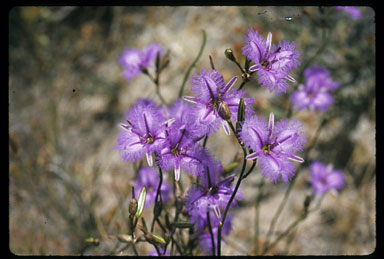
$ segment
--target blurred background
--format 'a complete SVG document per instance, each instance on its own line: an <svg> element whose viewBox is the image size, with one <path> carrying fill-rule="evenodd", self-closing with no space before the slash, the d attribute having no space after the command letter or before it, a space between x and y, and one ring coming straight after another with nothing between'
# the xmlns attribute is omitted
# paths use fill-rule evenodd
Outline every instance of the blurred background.
<svg viewBox="0 0 384 259"><path fill-rule="evenodd" d="M222 72L227 82L232 76L242 77L239 69L224 56L224 50L230 46L243 64L243 36L249 28L257 29L265 38L268 32L273 32L273 43L283 40L294 41L301 54L301 65L290 74L297 80L285 94L276 95L260 87L253 78L245 87L248 96L256 100L256 113L264 118L273 110L277 120L285 117L290 106L290 94L304 81L303 70L309 66L319 64L330 70L332 79L340 83L340 88L334 93L335 103L329 112L293 111L293 116L305 124L305 133L310 144L325 115L328 120L319 133L317 141L301 171L272 236L276 236L300 215L305 195L311 192L308 175L308 164L314 160L332 164L345 174L347 184L338 195L327 193L319 210L313 213L288 236L277 245L270 254L308 255L363 255L372 253L376 246L376 184L375 129L376 124L375 71L375 11L368 7L359 7L362 16L355 20L349 13L328 7L141 7L16 7L9 12L9 218L10 251L19 255L97 255L116 254L125 245L102 237L128 232L128 204L134 171L133 163L123 162L114 147L124 114L139 97L151 98L160 104L154 85L147 77L141 75L128 82L124 79L118 60L125 48L139 48L157 42L170 52L170 64L160 77L160 91L169 104L175 100L187 69L197 55L202 43L202 30L206 30L207 40L203 53L192 72L198 72L201 68L210 66L208 55L212 56L217 70ZM241 184L244 197L238 208L234 209L233 229L222 249L224 255L253 255L255 242L262 243L273 215L288 185L265 182L259 213L259 235L256 241L254 236L255 218L255 202L261 177L258 168ZM236 160L241 151L232 135L228 138L220 128L218 133L208 139L207 148L224 166ZM97 247L84 241L90 236L102 240ZM137 246L141 255L148 253L151 247L141 243ZM189 81L183 93L190 94ZM150 220L152 209L143 215ZM133 254L128 248L122 254Z"/></svg>

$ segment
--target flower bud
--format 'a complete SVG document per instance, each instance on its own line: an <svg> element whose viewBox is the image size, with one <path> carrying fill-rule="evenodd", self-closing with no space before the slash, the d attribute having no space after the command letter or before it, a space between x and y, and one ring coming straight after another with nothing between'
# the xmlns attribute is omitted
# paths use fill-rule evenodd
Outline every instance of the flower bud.
<svg viewBox="0 0 384 259"><path fill-rule="evenodd" d="M138 206L137 201L135 198L132 198L129 203L129 214L132 216L134 216L137 211Z"/></svg>
<svg viewBox="0 0 384 259"><path fill-rule="evenodd" d="M166 244L166 242L163 237L160 236L156 234L147 232L147 233L144 234L144 238L149 242L153 244L157 244L155 243L162 244Z"/></svg>
<svg viewBox="0 0 384 259"><path fill-rule="evenodd" d="M173 223L174 227L179 228L192 228L194 224L192 222L184 221L177 221L179 222L175 222Z"/></svg>
<svg viewBox="0 0 384 259"><path fill-rule="evenodd" d="M120 242L127 243L132 243L133 241L132 236L130 235L123 234L119 234L118 236L117 234L117 238Z"/></svg>
<svg viewBox="0 0 384 259"><path fill-rule="evenodd" d="M141 190L139 195L138 198L137 210L135 216L137 218L139 218L141 216L144 209L145 202L146 196L146 190L145 185Z"/></svg>
<svg viewBox="0 0 384 259"><path fill-rule="evenodd" d="M226 57L230 60L234 62L237 62L237 58L235 57L231 48L227 48L224 53Z"/></svg>
<svg viewBox="0 0 384 259"><path fill-rule="evenodd" d="M90 238L86 238L85 241L86 243L90 243L96 246L98 246L100 244L100 240L98 238L88 237Z"/></svg>
<svg viewBox="0 0 384 259"><path fill-rule="evenodd" d="M154 206L154 217L156 218L160 216L162 209L162 202L157 201Z"/></svg>
<svg viewBox="0 0 384 259"><path fill-rule="evenodd" d="M229 121L231 118L231 113L227 104L228 103L222 102L220 105L219 114L221 118L227 121Z"/></svg>

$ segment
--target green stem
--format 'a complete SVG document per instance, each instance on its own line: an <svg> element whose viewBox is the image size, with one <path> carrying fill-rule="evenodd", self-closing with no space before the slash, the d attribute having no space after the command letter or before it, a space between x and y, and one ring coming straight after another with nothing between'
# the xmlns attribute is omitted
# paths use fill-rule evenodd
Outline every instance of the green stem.
<svg viewBox="0 0 384 259"><path fill-rule="evenodd" d="M181 98L183 94L183 89L184 91L185 84L188 78L191 71L196 64L200 58L201 56L206 43L206 34L205 30L202 30L203 38L203 42L201 46L200 50L197 56L193 62L189 67L185 75L183 80L182 85L179 91L178 97Z"/></svg>
<svg viewBox="0 0 384 259"><path fill-rule="evenodd" d="M243 178L243 175L245 171L246 165L247 159L246 161L247 152L246 148L242 144L238 137L236 133L236 131L232 123L229 121L228 123L235 136L242 148L244 155L242 168L237 182L234 190L227 204L221 220L218 227L217 244L217 255L221 257L221 234L222 228L225 222L226 217L229 210L229 208L238 190L240 185Z"/></svg>
<svg viewBox="0 0 384 259"><path fill-rule="evenodd" d="M273 243L264 249L263 254L264 255L268 252L274 247L275 247L278 242L283 238L289 234L291 230L295 228L298 224L306 218L308 214L307 213L303 213L300 217L289 226L283 233L279 235Z"/></svg>
<svg viewBox="0 0 384 259"><path fill-rule="evenodd" d="M252 163L251 167L248 171L243 177L244 180L251 172L252 172L256 165L257 161L257 159L254 159Z"/></svg>
<svg viewBox="0 0 384 259"><path fill-rule="evenodd" d="M279 206L272 219L266 237L266 244L268 244L268 241L273 231L274 231L275 225L283 209L287 203L287 200L294 185L297 178L301 171L299 170L303 164L300 164L296 171L298 171L296 175L292 180L287 189L282 200L279 205ZM328 121L328 119L324 116L320 124L315 133L314 140L311 146L309 146L305 155L304 160L305 162L308 158L309 154L311 150L316 144L322 128L323 128Z"/></svg>
<svg viewBox="0 0 384 259"><path fill-rule="evenodd" d="M163 176L162 171L160 167L158 167L159 171L159 183L156 194L155 200L154 213L154 217L152 221L151 228L151 232L153 232L154 228L154 224L157 218L160 213L157 212L158 207L155 205L158 204L159 201L160 203L160 207L161 205L162 207L161 193L160 189L161 189L163 178ZM160 202L159 198L160 197Z"/></svg>
<svg viewBox="0 0 384 259"><path fill-rule="evenodd" d="M212 255L215 256L215 248L214 235L213 233L211 224L210 219L210 214L208 210L207 212L207 220L209 231L211 237L211 241Z"/></svg>
<svg viewBox="0 0 384 259"><path fill-rule="evenodd" d="M255 229L254 240L255 249L254 247L255 255L257 255L258 251L258 245L259 227L259 222L260 210L259 210L261 198L263 194L263 188L265 181L265 177L264 179L263 177L258 186L259 191L258 195L256 199L255 210Z"/></svg>

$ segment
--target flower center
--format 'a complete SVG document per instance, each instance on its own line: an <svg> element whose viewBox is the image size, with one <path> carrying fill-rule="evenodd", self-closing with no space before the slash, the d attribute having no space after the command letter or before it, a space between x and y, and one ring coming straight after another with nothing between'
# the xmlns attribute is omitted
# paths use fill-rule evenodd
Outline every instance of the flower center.
<svg viewBox="0 0 384 259"><path fill-rule="evenodd" d="M321 184L325 185L327 182L325 178L321 178L320 180Z"/></svg>
<svg viewBox="0 0 384 259"><path fill-rule="evenodd" d="M267 144L263 146L262 150L264 154L270 154L271 149L273 148L273 144Z"/></svg>
<svg viewBox="0 0 384 259"><path fill-rule="evenodd" d="M270 66L271 63L269 61L265 60L266 61L262 61L260 64L264 70L265 70L269 71L271 67Z"/></svg>
<svg viewBox="0 0 384 259"><path fill-rule="evenodd" d="M216 186L214 186L209 189L209 194L212 195L216 194L218 191L218 187Z"/></svg>
<svg viewBox="0 0 384 259"><path fill-rule="evenodd" d="M171 149L172 156L173 155L177 157L180 155L180 150L175 147Z"/></svg>
<svg viewBox="0 0 384 259"><path fill-rule="evenodd" d="M154 137L150 134L149 133L148 137L145 138L145 143L148 144L152 144L154 141Z"/></svg>

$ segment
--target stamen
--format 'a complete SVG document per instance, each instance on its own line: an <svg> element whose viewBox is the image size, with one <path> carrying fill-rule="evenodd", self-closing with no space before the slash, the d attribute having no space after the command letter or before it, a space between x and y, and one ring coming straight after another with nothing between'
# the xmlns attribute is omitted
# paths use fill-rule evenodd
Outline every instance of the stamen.
<svg viewBox="0 0 384 259"><path fill-rule="evenodd" d="M211 205L211 207L213 210L217 218L221 218L221 212L219 208L215 205Z"/></svg>
<svg viewBox="0 0 384 259"><path fill-rule="evenodd" d="M179 181L180 177L180 165L178 161L177 162L176 160L174 169L175 175L175 180L178 181Z"/></svg>
<svg viewBox="0 0 384 259"><path fill-rule="evenodd" d="M151 154L147 152L146 155L147 162L150 167L153 166L153 162L152 155Z"/></svg>
<svg viewBox="0 0 384 259"><path fill-rule="evenodd" d="M274 126L274 115L271 111L269 118L268 127L268 133L269 131L268 138L270 138L271 137L273 132Z"/></svg>
<svg viewBox="0 0 384 259"><path fill-rule="evenodd" d="M184 100L194 104L198 103L197 102L195 97L188 96L184 96L183 98Z"/></svg>

